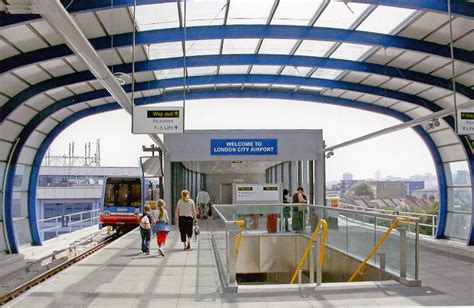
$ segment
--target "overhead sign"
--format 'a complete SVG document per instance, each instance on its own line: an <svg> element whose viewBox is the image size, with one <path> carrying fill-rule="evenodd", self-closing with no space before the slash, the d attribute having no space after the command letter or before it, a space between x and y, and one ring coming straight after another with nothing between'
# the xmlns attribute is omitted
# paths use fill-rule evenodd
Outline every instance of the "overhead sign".
<svg viewBox="0 0 474 308"><path fill-rule="evenodd" d="M458 110L457 118L457 122L458 134L463 135L474 135L474 110L472 109L468 110L464 109L465 110Z"/></svg>
<svg viewBox="0 0 474 308"><path fill-rule="evenodd" d="M256 204L264 202L267 203L281 203L280 196L280 186L277 184L234 184L234 203L239 204Z"/></svg>
<svg viewBox="0 0 474 308"><path fill-rule="evenodd" d="M210 150L211 155L278 155L278 139L211 139Z"/></svg>
<svg viewBox="0 0 474 308"><path fill-rule="evenodd" d="M183 107L135 107L133 112L132 129L132 133L137 134L159 134L182 133L184 129L183 112Z"/></svg>

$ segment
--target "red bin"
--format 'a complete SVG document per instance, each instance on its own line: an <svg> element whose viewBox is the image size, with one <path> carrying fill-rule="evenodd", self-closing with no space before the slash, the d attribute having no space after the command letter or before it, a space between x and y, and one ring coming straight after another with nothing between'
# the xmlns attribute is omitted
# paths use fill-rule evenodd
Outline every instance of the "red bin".
<svg viewBox="0 0 474 308"><path fill-rule="evenodd" d="M276 233L277 231L277 222L278 214L268 214L267 217L267 223L266 221L267 228L267 232L270 233Z"/></svg>

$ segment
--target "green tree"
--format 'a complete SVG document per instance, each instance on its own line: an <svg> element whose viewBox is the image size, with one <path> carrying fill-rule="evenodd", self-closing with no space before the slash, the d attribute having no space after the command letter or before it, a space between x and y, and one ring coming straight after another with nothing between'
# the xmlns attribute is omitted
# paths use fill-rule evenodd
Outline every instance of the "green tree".
<svg viewBox="0 0 474 308"><path fill-rule="evenodd" d="M367 182L363 181L360 182L355 185L354 190L354 194L357 196L369 196L371 200L372 199L374 198L374 192L372 188Z"/></svg>

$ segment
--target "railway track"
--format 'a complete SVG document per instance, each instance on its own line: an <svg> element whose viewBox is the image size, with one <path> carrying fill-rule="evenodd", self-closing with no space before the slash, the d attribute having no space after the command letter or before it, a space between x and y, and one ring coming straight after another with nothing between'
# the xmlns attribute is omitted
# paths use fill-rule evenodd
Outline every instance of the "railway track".
<svg viewBox="0 0 474 308"><path fill-rule="evenodd" d="M34 278L28 281L0 296L0 306L15 298L35 286L45 281L51 277L58 273L88 256L96 252L112 242L122 235L117 234L113 234L108 237L93 247L77 255L58 265L40 274Z"/></svg>

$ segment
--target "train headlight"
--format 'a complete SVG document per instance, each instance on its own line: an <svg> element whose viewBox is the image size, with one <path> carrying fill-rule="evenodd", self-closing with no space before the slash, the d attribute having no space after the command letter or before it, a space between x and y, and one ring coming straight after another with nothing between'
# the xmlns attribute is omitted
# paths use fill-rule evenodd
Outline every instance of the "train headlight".
<svg viewBox="0 0 474 308"><path fill-rule="evenodd" d="M110 211L103 211L102 215L105 217L109 217L110 215Z"/></svg>

